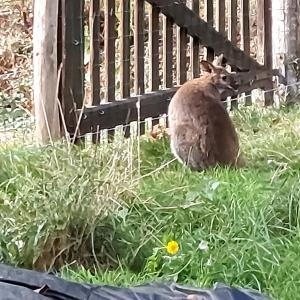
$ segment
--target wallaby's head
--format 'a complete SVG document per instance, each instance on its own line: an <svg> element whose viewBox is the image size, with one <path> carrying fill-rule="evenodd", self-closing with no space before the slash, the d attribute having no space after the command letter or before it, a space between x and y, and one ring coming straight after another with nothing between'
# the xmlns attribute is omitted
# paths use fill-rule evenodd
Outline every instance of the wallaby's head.
<svg viewBox="0 0 300 300"><path fill-rule="evenodd" d="M234 92L237 92L238 85L237 78L237 73L233 72L229 72L222 66L223 56L224 55L221 55L215 59L213 63L203 60L200 63L201 69L204 74L204 76L207 76L216 87L218 90L220 94L221 94L226 91L230 90Z"/></svg>

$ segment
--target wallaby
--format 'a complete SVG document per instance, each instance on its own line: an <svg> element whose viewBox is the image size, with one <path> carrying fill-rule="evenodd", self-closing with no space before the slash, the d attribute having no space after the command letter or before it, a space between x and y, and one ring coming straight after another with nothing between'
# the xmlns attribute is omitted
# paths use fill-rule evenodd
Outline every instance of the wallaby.
<svg viewBox="0 0 300 300"><path fill-rule="evenodd" d="M199 171L219 165L222 166L241 167L245 164L240 152L238 137L230 117L221 100L221 95L230 92L235 93L238 86L236 73L231 73L221 66L223 55L221 55L212 63L202 60L200 64L203 75L199 78L194 79L183 84L177 91L171 100L168 110L171 145L171 151L178 160L192 169L192 170Z"/></svg>

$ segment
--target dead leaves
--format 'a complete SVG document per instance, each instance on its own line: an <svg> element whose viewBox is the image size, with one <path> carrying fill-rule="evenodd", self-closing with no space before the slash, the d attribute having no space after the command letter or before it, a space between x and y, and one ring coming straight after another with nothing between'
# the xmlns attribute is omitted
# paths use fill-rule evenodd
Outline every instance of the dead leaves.
<svg viewBox="0 0 300 300"><path fill-rule="evenodd" d="M31 59L32 53L32 34L33 16L31 2L33 1L15 1L6 1L1 5L0 14L0 36L5 38L0 39L0 91L4 98L12 100L13 102L17 95L22 98L20 105L26 110L32 112L32 94L31 90L32 74L32 63Z"/></svg>

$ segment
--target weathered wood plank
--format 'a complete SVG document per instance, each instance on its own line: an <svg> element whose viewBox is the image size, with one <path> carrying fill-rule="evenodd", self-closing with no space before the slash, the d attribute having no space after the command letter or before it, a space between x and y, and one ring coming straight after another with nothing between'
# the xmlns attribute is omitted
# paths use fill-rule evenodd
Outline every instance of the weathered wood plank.
<svg viewBox="0 0 300 300"><path fill-rule="evenodd" d="M257 28L258 36L258 49L257 58L259 62L265 65L266 69L271 70L273 63L272 32L272 0L258 0L257 4L258 4L257 10L258 16L257 20L258 24L258 30ZM265 104L270 106L273 102L273 93L269 93L265 95ZM273 84L271 80L268 83L265 88L267 90L272 88Z"/></svg>
<svg viewBox="0 0 300 300"><path fill-rule="evenodd" d="M212 27L213 27L214 23L214 17L213 10L214 12L213 3L215 1L211 0L204 0L204 18L208 25Z"/></svg>
<svg viewBox="0 0 300 300"><path fill-rule="evenodd" d="M250 29L249 10L249 0L241 0L241 14L240 18L241 22L241 49L248 55L250 55ZM252 100L249 93L248 94L246 93L245 95L246 99L245 101L246 105L250 105L252 104Z"/></svg>
<svg viewBox="0 0 300 300"><path fill-rule="evenodd" d="M100 104L100 4L99 0L91 0L90 5L90 13L89 17L90 29L90 66L89 64L90 72L91 96L86 103L90 105L95 105Z"/></svg>
<svg viewBox="0 0 300 300"><path fill-rule="evenodd" d="M187 76L186 66L187 62L186 57L186 52L187 44L186 46L187 34L186 29L183 27L177 26L177 57L176 61L177 65L176 71L177 83L179 85L183 84L186 80ZM184 4L186 3L186 0L181 0L181 3Z"/></svg>
<svg viewBox="0 0 300 300"><path fill-rule="evenodd" d="M190 58L191 70L193 78L199 77L200 66L199 61L200 63L200 56L199 58L200 50L200 44L199 39L198 39L194 37L190 37L191 56ZM199 15L200 11L200 7L199 0L192 0L191 4L191 8L195 14Z"/></svg>
<svg viewBox="0 0 300 300"><path fill-rule="evenodd" d="M241 43L241 47L246 54L249 55L250 55L250 36L249 9L249 0L241 0Z"/></svg>
<svg viewBox="0 0 300 300"><path fill-rule="evenodd" d="M264 11L265 17L264 15L265 27L265 41L264 50L265 56L264 63L265 67L269 70L272 70L273 66L273 54L272 33L272 0L265 0ZM273 93L270 93L265 95L265 105L272 105L274 102L274 97ZM273 84L272 80L270 80L268 85L267 85L266 89L271 89L273 88Z"/></svg>
<svg viewBox="0 0 300 300"><path fill-rule="evenodd" d="M105 34L105 66L106 88L105 102L111 101L115 101L115 41L116 37L115 30L116 30L115 25L115 0L105 0L105 30L104 28Z"/></svg>
<svg viewBox="0 0 300 300"><path fill-rule="evenodd" d="M134 65L135 73L134 88L135 94L144 94L144 0L135 0L134 5L135 5L134 14Z"/></svg>
<svg viewBox="0 0 300 300"><path fill-rule="evenodd" d="M258 50L257 57L260 63L264 64L268 69L272 69L272 7L271 0L258 0L257 14L258 14L257 20L258 26L257 30L258 42Z"/></svg>
<svg viewBox="0 0 300 300"><path fill-rule="evenodd" d="M240 70L255 69L261 69L264 67L253 59L246 55L243 51L232 45L230 41L226 39L223 35L212 28L207 26L209 25L183 4L179 2L170 0L147 0L150 4L158 6L165 15L174 20L177 25L185 27L189 35L199 38L200 42L203 46L213 48L217 56L224 52L224 55L230 65L236 65Z"/></svg>
<svg viewBox="0 0 300 300"><path fill-rule="evenodd" d="M164 88L169 88L173 86L173 76L172 72L173 62L173 22L171 18L163 16L163 21L163 84Z"/></svg>
<svg viewBox="0 0 300 300"><path fill-rule="evenodd" d="M35 109L36 131L38 142L45 143L45 144L60 137L60 130L59 113L57 99L57 82L58 78L57 73L57 63L58 17L58 0L47 3L47 0L41 0L36 2L34 9L34 14L36 17L33 30L33 55L34 77L34 83L33 88Z"/></svg>
<svg viewBox="0 0 300 300"><path fill-rule="evenodd" d="M216 3L216 27L217 31L221 32L221 33L225 34L225 0L217 0Z"/></svg>
<svg viewBox="0 0 300 300"><path fill-rule="evenodd" d="M81 132L86 133L90 132L90 127L101 123L101 129L112 128L119 125L125 125L131 122L137 121L138 117L138 112L136 108L136 105L138 101L138 96L134 96L122 101L117 101L112 103L102 104L100 106L92 108L86 108L84 112L85 116L81 122ZM153 117L167 112L168 105L177 88L173 88L146 94L140 96L140 103L141 107L140 112L140 119L143 120L149 117Z"/></svg>
<svg viewBox="0 0 300 300"><path fill-rule="evenodd" d="M121 62L120 69L120 86L121 90L120 93L122 99L126 98L130 96L130 0L121 0L121 25L120 49L120 53L121 57L120 58Z"/></svg>
<svg viewBox="0 0 300 300"><path fill-rule="evenodd" d="M144 45L144 0L135 0L134 19L134 43L135 47L134 58L135 75L134 86L135 94L140 95L144 94L145 90L144 75ZM139 134L142 135L145 133L145 124L142 122L139 124ZM140 121L143 121L141 118Z"/></svg>
<svg viewBox="0 0 300 300"><path fill-rule="evenodd" d="M83 106L84 94L84 39L83 16L84 0L62 0L62 54L63 59L62 63L61 82L61 95L62 107L64 115L64 119L68 132L75 133L77 122L75 110Z"/></svg>
<svg viewBox="0 0 300 300"><path fill-rule="evenodd" d="M214 18L213 9L214 11L213 4L213 0L205 0L204 3L204 19L211 28L213 28ZM208 45L205 50L205 54L204 55L206 60L211 61L215 60L214 59L214 51L213 47L210 47L210 45ZM202 43L203 45L203 42Z"/></svg>
<svg viewBox="0 0 300 300"><path fill-rule="evenodd" d="M228 37L234 46L236 46L237 42L237 0L231 0L229 1L228 14Z"/></svg>
<svg viewBox="0 0 300 300"><path fill-rule="evenodd" d="M159 15L160 11L157 7L153 6L150 6L149 15L149 37L150 59L150 89L151 91L155 91L159 89L160 82L159 71ZM152 119L151 125L152 127L159 123L159 119Z"/></svg>
<svg viewBox="0 0 300 300"><path fill-rule="evenodd" d="M159 12L160 12L158 8L153 6L151 6L149 12L149 38L150 60L150 91L154 91L158 90L160 82L159 79Z"/></svg>
<svg viewBox="0 0 300 300"><path fill-rule="evenodd" d="M131 89L130 82L130 0L120 0L121 12L121 23L120 27L121 31L120 44L120 58L121 62L120 69L120 93L122 100L130 96L130 87ZM130 136L130 124L126 124L123 129L125 138Z"/></svg>
<svg viewBox="0 0 300 300"><path fill-rule="evenodd" d="M100 124L102 129L116 127L114 126L123 125L127 123L136 121L138 117L137 115L136 104L138 100L138 97L132 97L125 100L101 105L93 108L86 108L84 112L85 117L82 120L80 126L82 134L88 133L91 127ZM158 115L162 115L166 113L171 99L179 87L173 87L173 88L143 95L140 98L141 110L141 114L140 116L141 120ZM240 93L250 91L256 88L263 88L269 79L260 77L252 83L250 82L249 78L255 78L256 73L245 74L244 82L239 91ZM80 114L79 110L77 114Z"/></svg>

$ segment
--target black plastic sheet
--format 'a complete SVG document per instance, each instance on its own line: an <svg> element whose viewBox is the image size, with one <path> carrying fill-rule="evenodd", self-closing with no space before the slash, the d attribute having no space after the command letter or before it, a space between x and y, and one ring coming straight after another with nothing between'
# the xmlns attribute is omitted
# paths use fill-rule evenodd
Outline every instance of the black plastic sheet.
<svg viewBox="0 0 300 300"><path fill-rule="evenodd" d="M71 282L49 274L17 268L2 264L0 264L0 300L64 300L126 300L130 299L141 300L199 300L270 300L272 299L257 292L243 289L232 288L222 284L217 284L211 289L202 289L185 286L181 286L174 283L166 284L154 283L130 288L118 287L104 285L100 286Z"/></svg>

